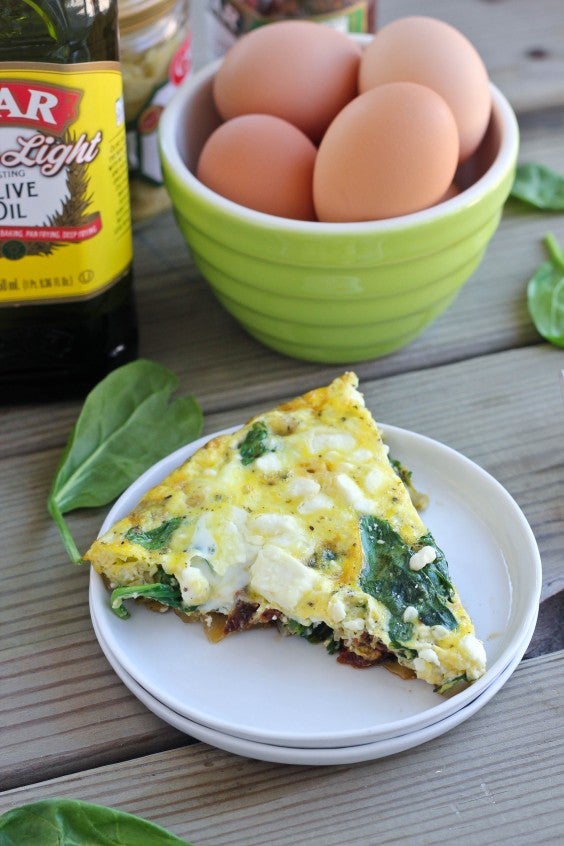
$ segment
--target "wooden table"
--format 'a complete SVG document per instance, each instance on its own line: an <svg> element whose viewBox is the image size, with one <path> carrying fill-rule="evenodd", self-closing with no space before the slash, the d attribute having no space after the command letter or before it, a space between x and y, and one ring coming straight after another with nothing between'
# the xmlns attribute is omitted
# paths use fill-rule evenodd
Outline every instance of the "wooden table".
<svg viewBox="0 0 564 846"><path fill-rule="evenodd" d="M459 450L493 474L517 500L534 530L543 561L543 590L539 625L524 659L502 690L469 721L424 746L376 761L348 766L304 767L266 763L238 757L194 741L154 717L126 688L110 668L94 636L88 610L88 571L70 565L44 506L50 481L80 405L76 402L7 408L0 415L2 577L1 610L1 811L43 797L66 796L111 805L153 820L198 846L273 844L503 843L532 844L564 842L564 721L562 716L564 583L564 404L558 377L564 365L563 351L543 342L531 324L525 302L526 282L544 258L541 237L550 229L564 244L564 217L508 205L481 266L446 313L414 343L398 353L356 366L367 401L377 419L431 436ZM143 356L162 362L179 375L183 392L194 393L204 409L206 433L244 420L252 413L325 382L344 368L293 361L259 346L222 310L193 266L171 216L166 213L135 235L135 255ZM516 108L522 133L520 161L537 161L564 172L564 7L561 0L486 2L482 0L379 0L379 22L422 10L453 23L469 36L483 56L491 76ZM106 510L80 512L69 517L79 547L84 549L95 535Z"/></svg>

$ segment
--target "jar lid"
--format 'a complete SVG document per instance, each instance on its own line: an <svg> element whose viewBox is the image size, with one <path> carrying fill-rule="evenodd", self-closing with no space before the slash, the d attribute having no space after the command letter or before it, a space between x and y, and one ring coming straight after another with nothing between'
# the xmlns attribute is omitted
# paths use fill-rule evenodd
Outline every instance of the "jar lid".
<svg viewBox="0 0 564 846"><path fill-rule="evenodd" d="M118 15L119 25L122 30L133 30L151 23L170 11L178 4L178 0L118 0Z"/></svg>

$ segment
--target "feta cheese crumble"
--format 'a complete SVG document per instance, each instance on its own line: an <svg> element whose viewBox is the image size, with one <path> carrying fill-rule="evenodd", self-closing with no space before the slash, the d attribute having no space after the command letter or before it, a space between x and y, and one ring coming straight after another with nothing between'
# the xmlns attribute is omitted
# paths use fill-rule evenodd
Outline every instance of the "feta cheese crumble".
<svg viewBox="0 0 564 846"><path fill-rule="evenodd" d="M412 555L409 562L410 569L414 571L418 571L424 568L428 564L433 562L436 558L436 550L431 546L424 546Z"/></svg>

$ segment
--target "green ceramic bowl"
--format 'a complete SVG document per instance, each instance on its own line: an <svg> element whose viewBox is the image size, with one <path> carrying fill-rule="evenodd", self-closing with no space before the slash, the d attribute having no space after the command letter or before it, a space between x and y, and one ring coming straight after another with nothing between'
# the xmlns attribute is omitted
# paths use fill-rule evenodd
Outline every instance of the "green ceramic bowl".
<svg viewBox="0 0 564 846"><path fill-rule="evenodd" d="M382 221L343 224L295 221L249 210L209 190L194 177L193 170L204 141L220 121L211 97L212 80L220 62L213 62L184 82L166 108L159 123L160 149L164 177L178 224L197 266L222 304L252 336L274 350L299 359L327 363L350 363L383 356L408 344L445 310L479 264L498 223L513 180L518 151L519 135L516 117L504 96L492 84L493 112L487 135L476 155L461 168L456 178L464 190L456 197L424 211Z"/></svg>

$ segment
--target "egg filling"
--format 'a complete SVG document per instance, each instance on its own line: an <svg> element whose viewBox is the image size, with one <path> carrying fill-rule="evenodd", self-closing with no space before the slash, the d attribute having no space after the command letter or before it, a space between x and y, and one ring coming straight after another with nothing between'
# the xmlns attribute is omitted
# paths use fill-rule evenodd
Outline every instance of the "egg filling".
<svg viewBox="0 0 564 846"><path fill-rule="evenodd" d="M393 662L445 692L458 683L473 682L485 672L486 655L449 575L447 562L412 502L403 467L390 460L377 425L366 408L354 374L348 373L334 382L252 419L237 433L213 438L161 483L148 492L133 511L100 537L84 556L111 588L111 605L120 616L130 616L123 603L130 598L149 600L159 608L170 607L183 617L217 625L217 615L222 615L221 634L276 623L282 631L322 643L342 661L360 667Z"/></svg>

